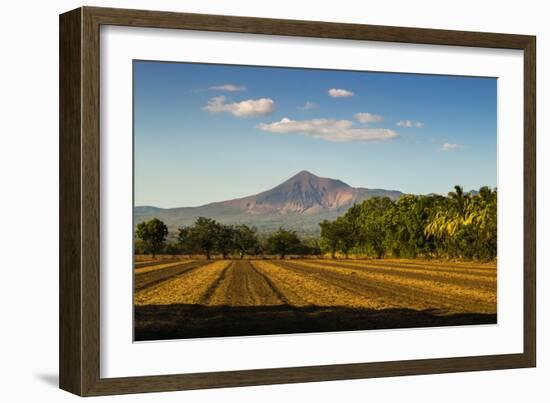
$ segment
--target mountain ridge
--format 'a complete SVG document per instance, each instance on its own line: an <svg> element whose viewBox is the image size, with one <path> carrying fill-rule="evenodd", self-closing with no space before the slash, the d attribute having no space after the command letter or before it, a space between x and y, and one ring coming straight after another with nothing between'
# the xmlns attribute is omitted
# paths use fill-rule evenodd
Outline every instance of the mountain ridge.
<svg viewBox="0 0 550 403"><path fill-rule="evenodd" d="M164 209L152 206L136 206L134 210L135 224L154 217L164 220L170 228L192 224L195 219L200 216L210 217L226 224L245 224L257 227L260 232L272 231L281 226L295 230L302 234L315 234L319 232L318 223L325 219L333 219L342 214L355 204L376 196L389 197L393 199L399 198L403 193L394 190L359 188L353 187L338 179L319 177L304 169L275 187L253 195L217 202L210 203L195 207L180 207Z"/></svg>

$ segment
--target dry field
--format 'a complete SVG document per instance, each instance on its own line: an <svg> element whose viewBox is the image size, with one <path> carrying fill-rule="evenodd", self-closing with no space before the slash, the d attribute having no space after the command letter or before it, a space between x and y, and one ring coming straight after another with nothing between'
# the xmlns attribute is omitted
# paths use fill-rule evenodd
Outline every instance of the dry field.
<svg viewBox="0 0 550 403"><path fill-rule="evenodd" d="M313 332L481 324L496 323L496 264L464 263L398 259L394 260L330 260L312 259L290 260L181 260L170 257L147 262L137 262L134 274L135 298L135 340L146 340Z"/></svg>

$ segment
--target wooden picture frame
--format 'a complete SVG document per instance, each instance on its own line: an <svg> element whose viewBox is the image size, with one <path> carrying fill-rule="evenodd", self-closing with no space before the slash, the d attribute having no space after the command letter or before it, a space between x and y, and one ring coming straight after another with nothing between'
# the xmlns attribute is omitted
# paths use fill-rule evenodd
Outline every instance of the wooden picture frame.
<svg viewBox="0 0 550 403"><path fill-rule="evenodd" d="M319 22L101 8L83 7L60 15L60 318L60 388L78 395L85 396L305 382L366 378L534 367L536 362L536 311L535 307L536 227L536 149L535 145L536 81L536 48L534 36ZM102 25L160 28L327 38L524 50L524 243L523 247L524 303L523 353L497 355L284 368L115 378L100 378L99 258L100 232L99 110L100 29Z"/></svg>

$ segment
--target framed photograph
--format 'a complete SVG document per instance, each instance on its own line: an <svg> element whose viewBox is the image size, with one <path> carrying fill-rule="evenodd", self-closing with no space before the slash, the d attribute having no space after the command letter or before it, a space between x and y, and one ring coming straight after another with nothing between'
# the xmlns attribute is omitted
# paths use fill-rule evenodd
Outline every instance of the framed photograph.
<svg viewBox="0 0 550 403"><path fill-rule="evenodd" d="M536 364L535 285L536 249L535 36L84 7L60 15L60 388L84 396L532 367Z"/></svg>

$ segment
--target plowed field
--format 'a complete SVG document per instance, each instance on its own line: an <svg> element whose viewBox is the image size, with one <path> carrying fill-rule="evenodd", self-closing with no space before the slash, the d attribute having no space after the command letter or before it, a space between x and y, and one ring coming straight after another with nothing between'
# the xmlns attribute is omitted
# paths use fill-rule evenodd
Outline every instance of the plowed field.
<svg viewBox="0 0 550 403"><path fill-rule="evenodd" d="M225 260L165 261L137 265L134 274L135 340L148 340L291 333L481 324L496 323L496 265L412 260Z"/></svg>

